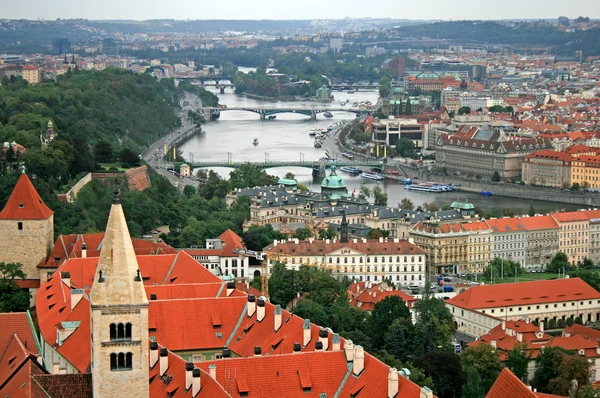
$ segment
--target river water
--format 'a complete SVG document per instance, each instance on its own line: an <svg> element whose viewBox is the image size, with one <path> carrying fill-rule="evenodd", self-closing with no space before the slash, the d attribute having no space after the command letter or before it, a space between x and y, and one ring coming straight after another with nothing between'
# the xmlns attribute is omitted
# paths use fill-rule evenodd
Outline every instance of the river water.
<svg viewBox="0 0 600 398"><path fill-rule="evenodd" d="M311 128L325 128L336 122L353 119L354 114L347 112L333 112L333 118L326 118L321 114L317 115L317 120L312 122L308 116L288 113L277 114L276 119L261 121L258 114L244 111L222 111L219 119L203 126L203 133L192 138L179 148L186 159L192 160L232 162L297 161L315 161L324 156L324 148L328 148L334 155L337 150L331 136L321 150L313 147L313 138L308 135ZM366 184L371 188L376 185L381 186L388 195L388 206L396 206L402 198L409 198L416 207L426 202L436 201L441 206L449 204L458 199L467 199L477 207L502 214L503 209L508 209L515 214L527 214L530 204L529 200L500 197L483 197L477 194L464 192L436 193L409 191L395 180L376 182L340 172L344 177L350 193L359 191L361 184ZM312 101L294 101L260 100L234 94L232 88L227 88L225 94L220 94L216 88L207 88L219 95L220 103L232 107L241 107L322 108L324 104ZM312 177L312 169L299 167L268 168L267 173L281 177L291 171L296 177L297 181L315 191L319 191L321 178ZM334 102L325 106L340 108L340 101L350 102L344 107L351 108L354 102L369 101L376 104L378 96L377 90L360 90L353 94L342 92L334 92ZM534 201L536 213L544 213L563 209L572 210L579 206L550 202ZM213 170L226 179L233 168L221 167ZM253 146L253 138L258 138L259 145Z"/></svg>

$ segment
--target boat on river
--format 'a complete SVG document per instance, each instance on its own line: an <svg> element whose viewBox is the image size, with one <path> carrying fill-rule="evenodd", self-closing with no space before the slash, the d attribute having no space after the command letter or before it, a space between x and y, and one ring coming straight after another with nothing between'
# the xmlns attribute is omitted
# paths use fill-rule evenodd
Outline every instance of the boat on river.
<svg viewBox="0 0 600 398"><path fill-rule="evenodd" d="M444 192L444 189L439 185L434 184L430 183L421 183L417 184L413 184L405 185L405 189L424 192L433 192L435 193Z"/></svg>
<svg viewBox="0 0 600 398"><path fill-rule="evenodd" d="M272 120L276 119L276 115L270 115L266 118L268 118L268 120Z"/></svg>
<svg viewBox="0 0 600 398"><path fill-rule="evenodd" d="M320 139L315 139L314 143L314 147L317 148L321 148L322 144Z"/></svg>
<svg viewBox="0 0 600 398"><path fill-rule="evenodd" d="M363 178L372 180L379 181L385 180L385 177L382 175L378 173L369 172L365 172L361 174Z"/></svg>
<svg viewBox="0 0 600 398"><path fill-rule="evenodd" d="M253 142L253 146L254 144L255 146L259 144L259 142L258 138L254 138Z"/></svg>
<svg viewBox="0 0 600 398"><path fill-rule="evenodd" d="M344 167L340 167L340 170L344 172L348 173L352 175L357 175L362 173L362 171L360 168L351 166L342 166Z"/></svg>
<svg viewBox="0 0 600 398"><path fill-rule="evenodd" d="M331 112L327 111L326 111L323 113L324 117L331 118L333 117L333 114Z"/></svg>
<svg viewBox="0 0 600 398"><path fill-rule="evenodd" d="M408 178L404 178L406 179L401 179L398 181L402 184L403 184L407 185L412 184L412 179Z"/></svg>
<svg viewBox="0 0 600 398"><path fill-rule="evenodd" d="M489 191L480 191L480 195L483 196L492 196L492 193Z"/></svg>

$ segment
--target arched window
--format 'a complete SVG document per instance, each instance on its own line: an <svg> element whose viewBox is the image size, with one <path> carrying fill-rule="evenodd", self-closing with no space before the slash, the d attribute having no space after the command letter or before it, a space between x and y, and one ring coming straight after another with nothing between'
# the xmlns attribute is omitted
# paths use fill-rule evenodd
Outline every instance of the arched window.
<svg viewBox="0 0 600 398"><path fill-rule="evenodd" d="M123 323L119 323L117 326L117 339L121 339L120 340L125 338L125 327Z"/></svg>
<svg viewBox="0 0 600 398"><path fill-rule="evenodd" d="M132 325L131 323L127 323L125 327L125 339L131 340L132 338Z"/></svg>
<svg viewBox="0 0 600 398"><path fill-rule="evenodd" d="M110 354L110 367L111 371L117 371L132 370L132 365L133 353L120 353L114 353Z"/></svg>
<svg viewBox="0 0 600 398"><path fill-rule="evenodd" d="M111 354L110 355L110 369L112 370L116 370L118 366L117 365L117 354L113 353Z"/></svg>
<svg viewBox="0 0 600 398"><path fill-rule="evenodd" d="M117 329L115 324L113 323L111 323L110 326L110 340L116 340L117 338Z"/></svg>
<svg viewBox="0 0 600 398"><path fill-rule="evenodd" d="M131 370L132 368L132 361L133 355L132 353L128 353L126 354L125 369L127 370Z"/></svg>

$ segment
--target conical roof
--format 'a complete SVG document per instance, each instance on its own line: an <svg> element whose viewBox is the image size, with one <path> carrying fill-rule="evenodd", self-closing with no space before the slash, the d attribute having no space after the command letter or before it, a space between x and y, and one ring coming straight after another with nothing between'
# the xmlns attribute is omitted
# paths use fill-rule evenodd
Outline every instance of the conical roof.
<svg viewBox="0 0 600 398"><path fill-rule="evenodd" d="M141 275L138 276L138 264L124 214L122 206L117 199L111 209L101 250L95 277L91 292L91 306L100 306L104 305L113 306L148 303Z"/></svg>
<svg viewBox="0 0 600 398"><path fill-rule="evenodd" d="M321 188L336 189L345 189L346 185L344 179L336 174L336 169L335 165L332 165L330 175L324 178L321 184Z"/></svg>
<svg viewBox="0 0 600 398"><path fill-rule="evenodd" d="M9 198L0 215L0 219L11 220L44 220L49 218L54 213L45 204L30 180L26 173L22 173Z"/></svg>

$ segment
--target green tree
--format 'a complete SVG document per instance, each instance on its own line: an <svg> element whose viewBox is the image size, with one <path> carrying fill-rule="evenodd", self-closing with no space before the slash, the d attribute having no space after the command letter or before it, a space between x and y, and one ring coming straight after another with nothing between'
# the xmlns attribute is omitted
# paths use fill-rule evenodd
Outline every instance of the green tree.
<svg viewBox="0 0 600 398"><path fill-rule="evenodd" d="M414 358L415 350L414 344L417 339L416 335L417 331L410 318L400 318L393 321L388 330L385 339L386 341L385 346L385 350L397 358L401 358L404 360Z"/></svg>
<svg viewBox="0 0 600 398"><path fill-rule="evenodd" d="M471 367L474 367L478 371L481 378L481 383L484 390L487 393L502 370L503 366L495 349L488 344L483 343L477 346L466 348L460 355L462 367L465 372Z"/></svg>
<svg viewBox="0 0 600 398"><path fill-rule="evenodd" d="M333 239L337 237L337 231L336 231L331 227L327 228L329 229L319 229L318 232L318 239L323 240L329 239Z"/></svg>
<svg viewBox="0 0 600 398"><path fill-rule="evenodd" d="M585 257L581 264L580 263L579 268L588 270L595 269L595 265L591 259L587 257Z"/></svg>
<svg viewBox="0 0 600 398"><path fill-rule="evenodd" d="M507 366L519 379L524 380L528 373L527 368L529 363L531 359L531 353L528 353L526 344L518 344L508 353L507 362Z"/></svg>
<svg viewBox="0 0 600 398"><path fill-rule="evenodd" d="M435 393L440 398L447 398L460 397L462 393L462 386L464 383L464 373L461 367L460 357L452 352L446 352L435 351L424 354L413 361L414 365L423 370L427 377L431 377L436 388Z"/></svg>
<svg viewBox="0 0 600 398"><path fill-rule="evenodd" d="M100 140L95 144L94 149L94 155L97 162L108 163L113 162L114 158L112 145L108 141L104 140Z"/></svg>
<svg viewBox="0 0 600 398"><path fill-rule="evenodd" d="M197 191L200 196L206 199L211 199L215 197L221 199L225 197L230 190L230 186L229 182L220 177L217 173L212 170L202 169L195 174L198 180L198 187Z"/></svg>
<svg viewBox="0 0 600 398"><path fill-rule="evenodd" d="M471 111L470 107L464 106L460 108L459 109L458 111L459 115L467 114L470 114L471 112Z"/></svg>
<svg viewBox="0 0 600 398"><path fill-rule="evenodd" d="M327 315L323 306L307 298L304 298L298 301L294 309L294 314L302 318L307 319L316 324L321 325L328 325L328 319Z"/></svg>
<svg viewBox="0 0 600 398"><path fill-rule="evenodd" d="M183 192L186 196L188 198L193 195L196 194L196 189L194 186L190 185L185 185Z"/></svg>
<svg viewBox="0 0 600 398"><path fill-rule="evenodd" d="M368 239L374 239L385 238L389 237L390 233L390 231L383 230L379 228L374 228L369 230L367 235Z"/></svg>
<svg viewBox="0 0 600 398"><path fill-rule="evenodd" d="M486 393L482 385L482 381L477 368L471 366L466 369L466 381L462 388L462 398L484 398Z"/></svg>
<svg viewBox="0 0 600 398"><path fill-rule="evenodd" d="M363 199L367 199L371 197L372 196L372 192L370 188L366 185L361 185L360 187L359 194L359 198Z"/></svg>
<svg viewBox="0 0 600 398"><path fill-rule="evenodd" d="M23 290L18 286L16 279L26 279L27 276L23 270L22 264L18 263L10 263L0 262L0 313L11 312L21 312L25 311L29 308L30 298L30 292Z"/></svg>
<svg viewBox="0 0 600 398"><path fill-rule="evenodd" d="M412 115L412 107L411 102L409 97L406 102L405 110L405 114L408 115Z"/></svg>
<svg viewBox="0 0 600 398"><path fill-rule="evenodd" d="M495 105L489 108L489 110L490 112L495 113L500 113L505 112L505 108L500 105Z"/></svg>
<svg viewBox="0 0 600 398"><path fill-rule="evenodd" d="M268 224L264 226L254 225L248 228L248 229L242 236L243 240L249 250L261 251L275 240L281 240L286 237L273 229L272 225Z"/></svg>
<svg viewBox="0 0 600 398"><path fill-rule="evenodd" d="M371 314L367 327L371 334L374 348L378 349L384 346L385 340L385 333L381 332L387 330L394 320L403 318L410 319L410 311L399 296L389 296L384 299L376 303Z"/></svg>
<svg viewBox="0 0 600 398"><path fill-rule="evenodd" d="M528 214L531 217L535 216L536 213L533 201L530 201L529 209Z"/></svg>
<svg viewBox="0 0 600 398"><path fill-rule="evenodd" d="M300 290L299 288L299 284L294 284L294 279L295 271L287 269L285 264L280 262L276 262L273 267L273 271L269 277L268 284L269 293L271 302L275 304L279 304L284 308L287 306Z"/></svg>
<svg viewBox="0 0 600 398"><path fill-rule="evenodd" d="M256 166L249 163L245 163L230 173L230 180L231 188L241 188L273 185L277 183L278 179L277 177L269 175L263 170Z"/></svg>
<svg viewBox="0 0 600 398"><path fill-rule="evenodd" d="M499 182L501 181L501 177L498 171L494 171L493 175L491 179L494 182Z"/></svg>
<svg viewBox="0 0 600 398"><path fill-rule="evenodd" d="M377 206L387 206L388 196L379 186L375 186L373 189L374 204Z"/></svg>
<svg viewBox="0 0 600 398"><path fill-rule="evenodd" d="M565 396L568 395L572 380L577 380L579 388L581 388L588 384L590 364L586 358L578 355L574 352L558 347L550 347L542 350L540 354L536 359L537 367L532 384L538 391L552 394Z"/></svg>
<svg viewBox="0 0 600 398"><path fill-rule="evenodd" d="M571 188L573 191L577 191L581 189L581 188L580 184L576 182L572 184Z"/></svg>
<svg viewBox="0 0 600 398"><path fill-rule="evenodd" d="M287 172L285 176L283 177L286 179L295 179L295 175L291 172Z"/></svg>
<svg viewBox="0 0 600 398"><path fill-rule="evenodd" d="M407 210L412 210L414 209L414 205L412 201L408 198L404 198L399 202L398 206L399 208Z"/></svg>
<svg viewBox="0 0 600 398"><path fill-rule="evenodd" d="M436 390L432 378L426 376L423 370L413 365L413 363L406 361L402 361L397 357L389 353L385 350L381 350L376 353L376 355L378 358L389 366L395 368L399 370L406 368L410 371L410 380L414 383L422 387L427 387L434 391Z"/></svg>
<svg viewBox="0 0 600 398"><path fill-rule="evenodd" d="M120 153L119 157L121 162L129 166L139 166L140 162L140 158L135 152L128 148L123 148Z"/></svg>
<svg viewBox="0 0 600 398"><path fill-rule="evenodd" d="M573 269L568 260L568 256L562 252L558 252L551 260L547 267L547 271L556 273L564 269L568 271Z"/></svg>
<svg viewBox="0 0 600 398"><path fill-rule="evenodd" d="M389 76L385 75L380 78L379 83L379 94L381 98L387 98L391 92L391 80Z"/></svg>
<svg viewBox="0 0 600 398"><path fill-rule="evenodd" d="M310 239L311 234L310 230L307 228L297 228L295 232L294 237L300 240L307 240L309 237Z"/></svg>
<svg viewBox="0 0 600 398"><path fill-rule="evenodd" d="M399 156L413 158L416 156L415 145L413 141L409 139L405 138L401 138L397 141L396 146L396 151Z"/></svg>

